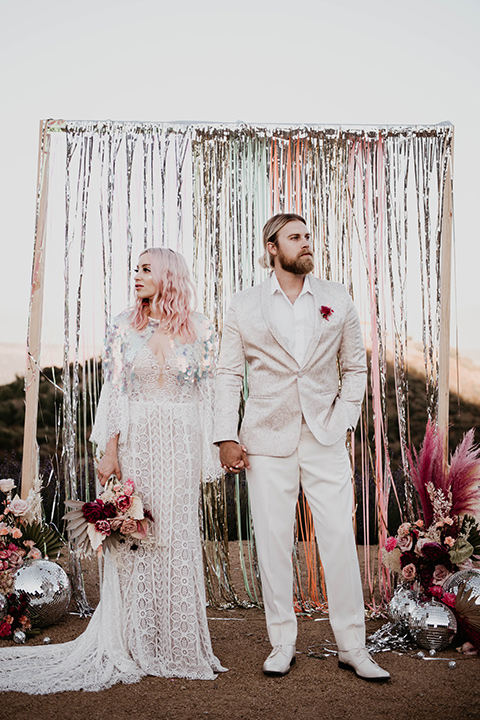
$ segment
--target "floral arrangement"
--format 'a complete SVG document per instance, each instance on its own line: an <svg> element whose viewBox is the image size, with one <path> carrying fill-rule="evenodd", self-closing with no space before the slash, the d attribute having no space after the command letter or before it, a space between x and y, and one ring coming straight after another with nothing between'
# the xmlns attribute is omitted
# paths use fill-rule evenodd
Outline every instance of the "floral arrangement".
<svg viewBox="0 0 480 720"><path fill-rule="evenodd" d="M444 435L429 422L422 447L418 454L414 451L408 454L412 480L421 506L421 517L413 522L405 522L400 525L395 536L388 537L382 550L383 564L418 592L442 602L454 610L458 620L470 640L480 650L480 613L473 597L461 587L456 595L444 589L450 576L460 570L480 568L480 447L474 445L474 433L473 429L466 434L451 458L450 465L446 466L443 459Z"/></svg>
<svg viewBox="0 0 480 720"><path fill-rule="evenodd" d="M31 502L13 494L16 482L12 479L0 479L0 491L3 495L0 514L0 593L7 595L13 590L15 574L27 559L39 559L58 552L62 544L62 540L56 531L46 525L31 522L32 518Z"/></svg>
<svg viewBox="0 0 480 720"><path fill-rule="evenodd" d="M16 630L21 630L27 633L31 630L32 626L28 616L28 599L25 593L15 594L17 593L9 593L6 598L6 612L0 623L0 638L12 638Z"/></svg>
<svg viewBox="0 0 480 720"><path fill-rule="evenodd" d="M148 521L154 521L151 513L143 507L142 499L135 491L135 483L129 479L122 484L112 477L107 483L105 490L93 502L66 501L65 505L73 509L64 516L67 521L67 528L70 538L75 541L80 554L87 555L92 552L100 552L105 548L127 539L133 541L130 548L135 549L136 545L134 541L145 539L148 533Z"/></svg>
<svg viewBox="0 0 480 720"><path fill-rule="evenodd" d="M442 588L448 578L457 570L472 568L480 561L480 524L474 514L480 511L480 449L474 445L474 431L470 430L464 437L453 455L449 466L445 466L443 460L443 434L429 423L420 453L409 453L409 461L413 483L421 503L422 517L415 521L401 524L395 537L388 538L383 549L383 563L391 570L396 573L407 583L415 584L427 595L442 600L448 604L454 604L454 598L445 597Z"/></svg>

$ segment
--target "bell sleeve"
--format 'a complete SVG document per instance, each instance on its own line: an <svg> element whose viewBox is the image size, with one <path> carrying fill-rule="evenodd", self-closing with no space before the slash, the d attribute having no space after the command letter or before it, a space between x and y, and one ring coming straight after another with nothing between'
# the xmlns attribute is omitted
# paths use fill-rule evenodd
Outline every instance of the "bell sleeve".
<svg viewBox="0 0 480 720"><path fill-rule="evenodd" d="M124 443L127 437L129 421L127 375L125 360L125 351L126 335L130 330L126 316L122 315L114 320L107 334L103 356L103 375L104 381L96 411L95 420L90 439L95 446L95 455L100 458L104 453L109 440L118 435L120 444Z"/></svg>
<svg viewBox="0 0 480 720"><path fill-rule="evenodd" d="M198 386L199 410L199 425L201 433L202 477L202 482L213 482L224 474L220 462L218 449L213 443L214 394L215 390L215 375L216 341L214 329L206 318L203 319L205 323L199 343L199 366L197 388Z"/></svg>

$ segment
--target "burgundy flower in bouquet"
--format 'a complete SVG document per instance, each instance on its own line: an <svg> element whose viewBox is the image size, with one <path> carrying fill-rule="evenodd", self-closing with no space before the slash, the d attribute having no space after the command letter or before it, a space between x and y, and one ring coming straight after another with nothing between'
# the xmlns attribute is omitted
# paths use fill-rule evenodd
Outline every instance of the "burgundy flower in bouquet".
<svg viewBox="0 0 480 720"><path fill-rule="evenodd" d="M108 547L121 541L129 540L132 550L136 547L136 541L145 539L148 533L148 523L154 521L151 513L143 507L142 499L135 491L135 483L131 480L127 480L122 484L113 478L107 484L100 496L91 502L66 501L65 505L72 509L64 516L67 521L67 529L71 539L75 541L80 554L87 555L92 551L101 552L103 547Z"/></svg>

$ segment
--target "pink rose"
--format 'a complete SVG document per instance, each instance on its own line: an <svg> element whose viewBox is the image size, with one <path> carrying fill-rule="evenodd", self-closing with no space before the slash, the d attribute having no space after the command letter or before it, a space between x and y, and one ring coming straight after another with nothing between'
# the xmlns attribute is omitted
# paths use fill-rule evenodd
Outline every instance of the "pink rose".
<svg viewBox="0 0 480 720"><path fill-rule="evenodd" d="M27 501L23 500L19 497L15 496L9 504L8 509L16 516L20 516L24 514L28 508L28 504Z"/></svg>
<svg viewBox="0 0 480 720"><path fill-rule="evenodd" d="M445 537L444 543L450 547L454 547L453 546L455 543L456 542L454 538L450 536L446 536L448 537Z"/></svg>
<svg viewBox="0 0 480 720"><path fill-rule="evenodd" d="M441 587L437 585L434 585L428 588L428 589L432 596L438 599L441 599L443 595L443 592Z"/></svg>
<svg viewBox="0 0 480 720"><path fill-rule="evenodd" d="M398 542L398 546L402 552L407 552L411 549L413 544L412 537L409 535L405 536L400 537Z"/></svg>
<svg viewBox="0 0 480 720"><path fill-rule="evenodd" d="M9 559L10 564L12 567L17 566L21 564L23 564L22 555L19 554L21 553L13 552L12 552Z"/></svg>
<svg viewBox="0 0 480 720"><path fill-rule="evenodd" d="M100 520L96 521L94 526L96 531L106 536L108 536L111 534L111 530L110 523L106 520Z"/></svg>
<svg viewBox="0 0 480 720"><path fill-rule="evenodd" d="M388 537L385 543L385 548L387 552L391 552L397 545L397 539L394 537Z"/></svg>
<svg viewBox="0 0 480 720"><path fill-rule="evenodd" d="M17 539L21 538L23 533L21 531L18 527L14 527L11 531L11 534L13 538Z"/></svg>
<svg viewBox="0 0 480 720"><path fill-rule="evenodd" d="M402 569L402 574L405 580L409 582L414 580L414 579L416 575L416 569L415 564L411 563L407 565Z"/></svg>
<svg viewBox="0 0 480 720"><path fill-rule="evenodd" d="M410 523L406 522L406 523L401 524L397 532L397 536L400 537L408 536L410 532L411 527Z"/></svg>
<svg viewBox="0 0 480 720"><path fill-rule="evenodd" d="M432 580L433 585L443 586L447 578L452 574L444 565L439 564L435 566L433 575Z"/></svg>
<svg viewBox="0 0 480 720"><path fill-rule="evenodd" d="M9 533L8 528L4 522L0 523L0 536L5 536Z"/></svg>
<svg viewBox="0 0 480 720"><path fill-rule="evenodd" d="M115 503L120 511L124 512L130 508L132 504L132 500L131 496L127 495L122 495L117 498L116 497Z"/></svg>
<svg viewBox="0 0 480 720"><path fill-rule="evenodd" d="M429 538L422 537L417 540L417 542L415 548L415 553L419 555L422 555L422 549L424 545L430 542Z"/></svg>
<svg viewBox="0 0 480 720"><path fill-rule="evenodd" d="M120 530L121 533L127 535L132 533L136 531L137 529L137 521L133 519L128 519L123 522L121 527Z"/></svg>

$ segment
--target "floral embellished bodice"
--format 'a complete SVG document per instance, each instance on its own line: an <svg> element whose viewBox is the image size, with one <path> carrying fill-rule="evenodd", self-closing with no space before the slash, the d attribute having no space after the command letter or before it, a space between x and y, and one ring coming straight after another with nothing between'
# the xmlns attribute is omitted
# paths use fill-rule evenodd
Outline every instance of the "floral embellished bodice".
<svg viewBox="0 0 480 720"><path fill-rule="evenodd" d="M119 445L127 441L132 405L147 405L152 403L190 405L190 410L198 415L196 420L202 432L203 467L202 480L210 480L221 475L217 456L218 452L212 444L213 406L215 356L215 334L207 318L199 313L192 314L197 338L194 342L186 343L179 338L171 338L169 351L162 363L148 344L158 326L158 321L150 320L143 331L135 331L130 325L131 311L125 311L114 320L107 336L103 360L104 384L97 409L95 424L90 439L96 446L98 455L103 453L110 438L119 435Z"/></svg>

